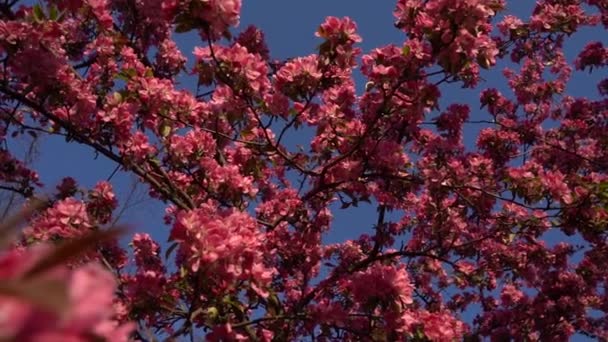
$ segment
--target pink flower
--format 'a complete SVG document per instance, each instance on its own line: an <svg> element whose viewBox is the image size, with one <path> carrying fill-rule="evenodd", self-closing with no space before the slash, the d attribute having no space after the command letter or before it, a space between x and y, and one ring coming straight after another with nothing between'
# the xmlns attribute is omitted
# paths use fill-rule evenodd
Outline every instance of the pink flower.
<svg viewBox="0 0 608 342"><path fill-rule="evenodd" d="M446 312L432 312L434 313L423 311L418 318L423 325L422 331L427 338L432 341L445 342L450 342L456 340L460 340L467 331L466 325L462 322L454 318L453 316Z"/></svg>
<svg viewBox="0 0 608 342"><path fill-rule="evenodd" d="M588 66L591 72L593 67L600 67L604 66L608 64L608 48L605 48L601 42L593 42L586 45L575 61L575 65L577 70L585 70Z"/></svg>
<svg viewBox="0 0 608 342"><path fill-rule="evenodd" d="M250 25L242 32L239 35L236 39L235 42L241 46L247 48L248 52L253 54L257 54L264 60L269 60L269 51L265 41L264 35L263 31L252 25Z"/></svg>
<svg viewBox="0 0 608 342"><path fill-rule="evenodd" d="M404 268L398 268L394 266L385 266L380 264L376 264L367 270L355 273L347 280L343 286L347 289L352 292L354 299L359 303L363 304L370 300L377 298L385 300L388 299L397 301L397 304L412 304L412 300L413 286L409 279L407 272Z"/></svg>
<svg viewBox="0 0 608 342"><path fill-rule="evenodd" d="M547 187L550 193L557 199L561 201L565 204L570 204L572 201L572 197L571 192L568 186L565 181L565 176L561 172L557 171L546 171L541 177L541 181L543 185Z"/></svg>
<svg viewBox="0 0 608 342"><path fill-rule="evenodd" d="M66 177L61 180L61 182L56 188L59 192L58 197L63 198L69 197L74 195L78 190L78 186L76 180L75 180L71 177Z"/></svg>
<svg viewBox="0 0 608 342"><path fill-rule="evenodd" d="M105 0L88 0L89 5L90 5L93 12L100 24L104 29L108 29L112 28L113 21L110 10L110 5L109 1Z"/></svg>
<svg viewBox="0 0 608 342"><path fill-rule="evenodd" d="M470 111L469 107L466 105L453 104L448 107L446 111L441 114L437 119L437 126L438 130L443 131L447 131L447 135L457 140L455 141L460 141L461 135L461 130L464 123L469 117Z"/></svg>
<svg viewBox="0 0 608 342"><path fill-rule="evenodd" d="M457 265L456 270L465 274L466 275L470 275L478 268L473 263L466 261L460 261L455 264Z"/></svg>
<svg viewBox="0 0 608 342"><path fill-rule="evenodd" d="M402 145L396 142L383 140L377 143L368 145L369 147L368 151L366 151L369 155L369 161L372 166L385 170L389 170L389 172L394 173L404 169L409 161L408 157L403 150Z"/></svg>
<svg viewBox="0 0 608 342"><path fill-rule="evenodd" d="M228 29L228 26L237 26L240 20L241 2L240 0L208 0L203 2L206 7L206 9L201 12L202 17L207 20L213 32L217 34L222 33Z"/></svg>
<svg viewBox="0 0 608 342"><path fill-rule="evenodd" d="M139 269L147 271L150 270L162 273L164 272L164 267L162 264L160 253L160 246L147 234L136 233L133 237L131 244L134 250L135 260L136 265Z"/></svg>
<svg viewBox="0 0 608 342"><path fill-rule="evenodd" d="M317 55L309 55L311 56L297 58L286 63L276 74L276 85L283 93L296 100L301 98L306 99L315 89L319 84L322 74L318 69L319 62Z"/></svg>
<svg viewBox="0 0 608 342"><path fill-rule="evenodd" d="M348 70L356 64L355 56L360 53L360 49L354 47L355 44L362 41L361 37L356 32L357 28L355 23L349 17L339 18L330 16L326 18L325 22L321 24L315 35L322 38L326 41L319 46L319 53L325 64L332 64L343 70Z"/></svg>
<svg viewBox="0 0 608 342"><path fill-rule="evenodd" d="M184 261L193 272L200 271L207 275L209 282L214 282L220 291L227 289L236 281L248 279L255 282L258 287L267 285L274 272L272 268L266 267L263 262L265 254L262 242L265 235L259 231L254 219L245 213L234 210L218 210L209 204L205 204L198 209L193 211L180 213L171 233L171 239L179 243L182 255L188 258Z"/></svg>
<svg viewBox="0 0 608 342"><path fill-rule="evenodd" d="M174 41L170 39L166 39L160 44L158 53L156 54L156 58L157 72L161 72L166 75L172 76L180 72L186 63L186 59L181 52Z"/></svg>
<svg viewBox="0 0 608 342"><path fill-rule="evenodd" d="M80 236L88 231L93 227L90 216L87 212L85 203L70 197L63 200L58 201L54 206L46 210L43 215L35 218L25 232L25 235L38 240L44 241L69 238Z"/></svg>
<svg viewBox="0 0 608 342"><path fill-rule="evenodd" d="M216 142L211 133L201 130L197 128L188 132L183 136L175 134L170 137L170 142L171 156L181 163L187 164L198 164L199 160L204 157L208 157L214 155L216 151Z"/></svg>
<svg viewBox="0 0 608 342"><path fill-rule="evenodd" d="M219 60L223 65L220 74L215 75L221 83L229 82L229 85L238 91L254 92L257 93L264 91L269 87L270 83L267 76L268 72L266 63L262 59L259 54L249 53L247 49L237 43L230 47L217 46L214 51L215 59ZM198 70L204 71L211 63L211 68L216 68L212 64L215 62L211 56L211 52L209 47L196 47L194 51L194 55L199 63Z"/></svg>
<svg viewBox="0 0 608 342"><path fill-rule="evenodd" d="M521 299L525 297L525 296L522 291L521 292L518 288L511 284L508 284L504 286L500 297L503 305L507 306L517 304Z"/></svg>
<svg viewBox="0 0 608 342"><path fill-rule="evenodd" d="M502 34L505 36L513 37L517 37L519 35L518 30L524 28L524 24L522 20L512 15L506 15L503 19L497 26Z"/></svg>
<svg viewBox="0 0 608 342"><path fill-rule="evenodd" d="M0 297L0 332L0 337L18 341L75 341L84 342L89 341L89 335L113 341L128 341L130 333L135 327L131 324L120 324L113 321L114 309L114 292L116 284L112 275L100 266L95 264L88 264L72 270L65 268L54 269L38 278L56 282L57 286L65 286L67 290L67 301L64 315L56 313L19 299L4 296ZM7 266L6 262L12 259L9 265L14 269L9 273L0 274L2 281L19 280L19 274L27 270L35 262L45 255L49 248L39 248L24 250L14 250L0 256L0 265ZM46 291L43 287L39 291ZM28 281L22 279L18 281Z"/></svg>
<svg viewBox="0 0 608 342"><path fill-rule="evenodd" d="M148 142L148 137L142 132L137 130L124 145L122 148L122 153L129 158L132 163L136 163L141 162L148 159L148 158L156 153L156 148Z"/></svg>
<svg viewBox="0 0 608 342"><path fill-rule="evenodd" d="M219 325L213 328L211 332L205 336L208 341L245 341L249 339L245 335L235 332L230 324L222 324L224 325Z"/></svg>
<svg viewBox="0 0 608 342"><path fill-rule="evenodd" d="M118 206L118 202L113 191L111 184L105 181L102 181L97 183L95 187L89 192L89 200L87 203L87 212L93 217L95 217L98 223L104 224L109 222L111 218L113 210Z"/></svg>
<svg viewBox="0 0 608 342"><path fill-rule="evenodd" d="M335 42L337 44L349 44L358 43L362 41L361 37L356 33L357 27L354 21L347 17L341 18L330 16L325 19L325 21L320 26L315 35L322 38Z"/></svg>

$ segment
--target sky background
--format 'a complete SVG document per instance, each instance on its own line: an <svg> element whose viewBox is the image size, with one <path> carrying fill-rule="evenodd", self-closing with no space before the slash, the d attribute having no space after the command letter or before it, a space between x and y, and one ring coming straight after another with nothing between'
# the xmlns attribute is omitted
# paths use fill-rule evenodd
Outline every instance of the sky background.
<svg viewBox="0 0 608 342"><path fill-rule="evenodd" d="M235 33L253 23L264 31L272 58L281 59L312 54L321 41L313 34L326 16L348 16L355 20L363 40L360 46L365 54L374 48L392 43L401 46L406 38L404 33L393 27L394 18L392 14L395 5L394 1L309 0L305 2L270 0L250 1L244 0L240 28ZM96 159L92 150L73 144L66 144L61 137L49 137L42 140L34 167L38 170L48 193L66 176L75 177L84 188L91 188L97 181L108 179L117 165L101 156ZM502 63L496 68L481 75L487 80L474 90L463 90L457 85L442 86L441 109L454 102L471 104L471 120L490 119L489 114L479 108L479 90L492 86L512 98L501 71L509 63ZM131 225L135 231L145 231L161 241L166 241L168 227L163 226L164 205L154 200L146 200L146 188L140 187L138 198L144 200L127 210L120 221ZM372 233L372 225L376 218L376 208L362 205L358 210L334 211L335 218L332 231L326 238L326 242L337 242L356 237L365 232ZM575 72L566 92L573 96L597 97L596 85L602 70L591 76L587 73ZM585 29L568 42L566 52L568 60L572 62L584 45L591 40L599 40L608 43L604 31ZM122 205L126 195L131 191L133 179L129 174L119 172L111 179ZM180 34L175 37L184 55L190 59L195 46L203 44L196 34ZM514 5L504 14L513 14L528 18L534 1L511 1ZM467 125L464 132L466 145L473 148L480 126ZM298 144L309 146L306 133L295 134L286 141L291 146ZM180 78L179 88L196 90L192 78ZM548 237L550 243L554 243L562 237L558 234ZM361 77L356 77L358 89L362 89L364 82ZM428 119L435 117L439 112L434 112Z"/></svg>

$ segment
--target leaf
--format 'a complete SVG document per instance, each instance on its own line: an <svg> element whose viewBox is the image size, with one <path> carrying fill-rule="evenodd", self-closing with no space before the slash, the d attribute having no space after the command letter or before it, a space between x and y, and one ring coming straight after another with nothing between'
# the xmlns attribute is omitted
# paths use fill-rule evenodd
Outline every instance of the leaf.
<svg viewBox="0 0 608 342"><path fill-rule="evenodd" d="M224 297L222 301L223 303L228 305L229 306L238 313L241 314L243 313L243 304L236 299L229 295L228 295Z"/></svg>
<svg viewBox="0 0 608 342"><path fill-rule="evenodd" d="M187 269L183 266L181 266L180 269L180 276L181 278L185 278L188 274L188 269Z"/></svg>
<svg viewBox="0 0 608 342"><path fill-rule="evenodd" d="M39 279L32 279L25 281L21 280L3 281L0 285L0 295L11 297L22 300L39 307L56 313L61 314L69 307L68 302L69 301L67 285L59 280Z"/></svg>
<svg viewBox="0 0 608 342"><path fill-rule="evenodd" d="M159 132L161 136L161 137L166 138L170 134L172 130L170 125L165 122L164 122L160 125L159 130Z"/></svg>
<svg viewBox="0 0 608 342"><path fill-rule="evenodd" d="M420 340L424 340L426 339L426 335L425 335L423 330L421 329L423 328L418 328L415 333L414 338Z"/></svg>
<svg viewBox="0 0 608 342"><path fill-rule="evenodd" d="M122 102L123 98L121 93L119 92L114 92L113 95L114 100L118 103Z"/></svg>
<svg viewBox="0 0 608 342"><path fill-rule="evenodd" d="M39 23L45 20L46 18L46 17L42 8L41 5L37 4L33 6L33 15L34 21Z"/></svg>
<svg viewBox="0 0 608 342"><path fill-rule="evenodd" d="M411 51L411 47L408 45L404 45L406 46L403 46L402 50L402 54L404 57L408 57Z"/></svg>
<svg viewBox="0 0 608 342"><path fill-rule="evenodd" d="M59 15L58 10L56 6L57 5L51 4L49 8L49 19L53 21L55 21L57 20Z"/></svg>
<svg viewBox="0 0 608 342"><path fill-rule="evenodd" d="M55 248L44 258L30 269L24 276L24 278L31 278L60 265L64 264L68 261L87 252L91 248L97 245L98 243L112 239L124 233L125 229L121 228L113 228L106 230L101 230L90 233L78 238L69 240L62 243Z"/></svg>
<svg viewBox="0 0 608 342"><path fill-rule="evenodd" d="M132 68L128 68L121 71L117 76L117 78L126 81L130 81L131 79L132 78L137 75L137 71L136 70Z"/></svg>
<svg viewBox="0 0 608 342"><path fill-rule="evenodd" d="M272 315L277 315L281 314L283 310L281 309L283 308L279 298L278 297L275 293L270 290L269 295L267 299L267 311Z"/></svg>
<svg viewBox="0 0 608 342"><path fill-rule="evenodd" d="M212 324L215 320L219 315L219 311L216 307L212 306L207 309L207 312L206 317L211 320ZM196 310L203 310L200 308ZM194 314L193 312L193 315L195 318ZM196 314L196 311L195 312Z"/></svg>
<svg viewBox="0 0 608 342"><path fill-rule="evenodd" d="M245 140L251 140L255 138L255 136L251 129L243 129L240 133L240 137Z"/></svg>

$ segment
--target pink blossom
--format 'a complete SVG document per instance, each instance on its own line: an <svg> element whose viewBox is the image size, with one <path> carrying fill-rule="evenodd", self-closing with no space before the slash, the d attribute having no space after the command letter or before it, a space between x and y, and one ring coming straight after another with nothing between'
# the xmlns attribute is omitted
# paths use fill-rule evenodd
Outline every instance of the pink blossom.
<svg viewBox="0 0 608 342"><path fill-rule="evenodd" d="M404 269L391 266L384 266L378 265L366 271L356 273L343 285L351 291L356 301L362 304L376 297L382 299L394 298L399 304L411 304L413 288L406 271Z"/></svg>
<svg viewBox="0 0 608 342"><path fill-rule="evenodd" d="M0 297L0 311L5 313L0 319L0 336L21 341L88 341L87 334L115 341L128 341L129 335L133 328L132 324L120 324L112 320L115 282L111 274L100 266L89 264L70 271L66 269L58 269L45 276L45 279L54 280L67 287L68 302L65 314L61 316L15 298ZM49 248L36 248L31 250L12 251L0 256L0 263L5 263L7 259L16 258L21 259L16 263L12 263L13 270L12 275L3 275L4 280L16 279L16 276L31 267L33 261L39 260Z"/></svg>
<svg viewBox="0 0 608 342"><path fill-rule="evenodd" d="M187 263L194 272L201 270L210 276L209 281L216 281L218 286L224 287L235 281L249 279L261 285L265 285L269 281L273 271L263 265L264 251L262 247L263 235L258 229L254 220L246 214L238 211L219 211L208 203L196 211L180 214L171 234L171 239L183 244L181 248L182 252L188 256Z"/></svg>
<svg viewBox="0 0 608 342"><path fill-rule="evenodd" d="M361 37L356 33L357 27L354 21L347 17L343 18L339 18L330 16L326 18L323 24L319 28L315 34L317 37L321 37L337 43L342 43L352 44L361 42Z"/></svg>
<svg viewBox="0 0 608 342"><path fill-rule="evenodd" d="M131 138L127 141L123 147L123 153L131 159L135 163L140 162L147 159L152 156L156 152L156 148L150 144L146 135L140 131L134 133Z"/></svg>
<svg viewBox="0 0 608 342"><path fill-rule="evenodd" d="M89 200L87 204L87 211L91 216L95 217L98 222L102 224L108 223L111 219L112 211L118 207L118 203L110 183L105 181L101 181L93 188L89 194Z"/></svg>
<svg viewBox="0 0 608 342"><path fill-rule="evenodd" d="M515 37L519 34L517 30L524 29L524 22L520 19L512 15L506 15L501 22L497 25L501 33L506 36L515 36Z"/></svg>
<svg viewBox="0 0 608 342"><path fill-rule="evenodd" d="M564 176L561 172L557 171L555 172L547 171L541 177L541 181L548 189L551 193L555 197L566 204L571 204L572 200L571 192L565 181Z"/></svg>
<svg viewBox="0 0 608 342"><path fill-rule="evenodd" d="M419 318L420 322L423 322L424 328L424 335L429 339L433 341L451 341L461 339L467 330L465 325L460 321L445 312L429 313L431 312L422 312Z"/></svg>
<svg viewBox="0 0 608 342"><path fill-rule="evenodd" d="M508 284L503 287L503 289L501 295L501 300L504 306L505 305L513 305L518 303L521 299L525 297L525 296L522 291L521 291L516 287L514 285Z"/></svg>
<svg viewBox="0 0 608 342"><path fill-rule="evenodd" d="M250 25L236 38L235 42L241 46L246 47L249 53L257 54L264 60L268 60L270 56L269 55L269 51L265 41L264 34L261 30L252 25Z"/></svg>
<svg viewBox="0 0 608 342"><path fill-rule="evenodd" d="M247 49L237 43L228 48L218 46L214 52L215 58L224 63L223 72L216 76L223 83L227 83L225 72L229 73L231 81L231 86L238 90L259 92L267 89L270 83L267 76L268 73L266 64L258 54L249 53ZM211 56L211 50L207 47L203 48L197 47L194 51L194 55L199 63L203 66L213 62Z"/></svg>
<svg viewBox="0 0 608 342"><path fill-rule="evenodd" d="M104 29L108 29L112 27L113 21L111 14L109 10L110 5L107 0L88 0L89 5L90 5L93 12L97 18L100 24Z"/></svg>
<svg viewBox="0 0 608 342"><path fill-rule="evenodd" d="M575 62L576 70L583 70L589 67L589 68L605 66L608 62L608 48L604 48L603 44L600 42L594 42L586 45L583 51L579 55Z"/></svg>
<svg viewBox="0 0 608 342"><path fill-rule="evenodd" d="M295 59L288 62L277 72L276 79L276 85L281 91L283 93L294 99L302 98L305 99L312 93L319 84L322 74L318 69L319 62L317 55L311 55L309 56Z"/></svg>
<svg viewBox="0 0 608 342"><path fill-rule="evenodd" d="M26 235L37 240L47 241L62 238L70 238L79 236L85 233L94 226L88 214L84 203L70 197L63 200L58 201L53 207L48 209L44 214L34 219L30 227L26 229Z"/></svg>

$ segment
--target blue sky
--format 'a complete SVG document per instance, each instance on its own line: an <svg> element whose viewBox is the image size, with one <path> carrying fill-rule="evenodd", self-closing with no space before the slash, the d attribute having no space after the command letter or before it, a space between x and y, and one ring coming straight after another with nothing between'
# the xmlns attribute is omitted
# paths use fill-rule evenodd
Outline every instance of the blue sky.
<svg viewBox="0 0 608 342"><path fill-rule="evenodd" d="M393 10L395 1L358 1L336 0L330 1L312 0L304 2L271 0L257 1L244 1L241 19L241 29L252 23L264 30L272 58L280 59L311 54L320 42L313 34L326 16L349 16L356 21L363 41L360 46L364 53L373 48L392 43L400 45L405 41L405 34L394 28ZM35 165L47 187L47 191L51 191L63 176L73 176L85 187L91 187L99 180L107 179L116 166L101 156L95 160L93 151L81 146L65 143L62 138L53 137L44 139ZM456 86L442 87L442 110L448 104L455 102L471 104L472 119L488 119L489 115L479 109L479 90L491 85L511 96L501 72L506 63L490 72L485 72L483 76L487 81L476 90L463 90ZM372 232L372 226L375 219L375 208L362 206L359 210L350 210L346 212L335 212L334 229L325 241L336 242L356 237L363 232ZM130 209L120 221L131 224L137 231L146 231L162 241L166 239L168 228L163 226L164 204L150 199ZM597 72L594 76L579 72L574 75L568 90L571 95L596 97ZM584 30L568 43L566 52L570 62L589 40L601 40L607 45L606 32L595 30ZM132 178L127 174L119 172L111 179L121 201L129 191ZM204 44L193 34L175 36L184 55L190 58L194 46ZM533 1L518 1L508 12L526 17L533 5ZM465 137L467 145L473 147L479 127L466 126ZM301 144L307 145L306 135L294 135L286 142L290 145ZM181 87L193 89L188 79L182 79ZM358 77L358 88L362 87L362 80ZM554 242L558 237L551 238Z"/></svg>

